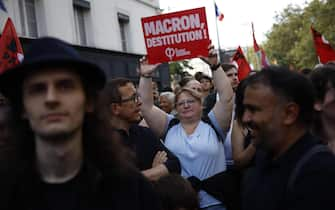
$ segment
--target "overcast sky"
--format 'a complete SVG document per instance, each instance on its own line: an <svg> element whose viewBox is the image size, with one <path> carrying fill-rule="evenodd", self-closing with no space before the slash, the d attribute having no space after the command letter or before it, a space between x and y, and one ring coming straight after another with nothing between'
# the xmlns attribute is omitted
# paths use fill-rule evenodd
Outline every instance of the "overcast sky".
<svg viewBox="0 0 335 210"><path fill-rule="evenodd" d="M305 2L309 2L311 0L233 0L216 0L216 3L220 11L224 14L225 18L221 21L217 21L218 32L220 39L219 39L221 48L227 49L228 48L235 48L239 45L244 46L253 46L252 37L251 22L254 22L255 34L257 42L261 44L266 38L265 34L270 30L272 25L275 21L274 17L290 4L295 5L304 6ZM218 46L216 27L215 21L216 19L213 0L160 0L160 5L161 9L164 9L164 13L187 9L189 9L206 6L207 19L209 28L209 33L213 43Z"/></svg>

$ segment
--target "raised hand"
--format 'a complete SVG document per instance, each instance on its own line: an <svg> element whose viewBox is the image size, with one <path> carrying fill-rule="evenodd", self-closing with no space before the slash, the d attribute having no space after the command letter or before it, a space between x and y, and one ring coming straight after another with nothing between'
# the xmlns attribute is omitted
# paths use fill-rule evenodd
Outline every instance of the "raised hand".
<svg viewBox="0 0 335 210"><path fill-rule="evenodd" d="M138 70L140 75L150 75L154 72L158 65L160 65L159 63L157 64L148 64L148 61L146 56L143 56L140 60L140 66Z"/></svg>
<svg viewBox="0 0 335 210"><path fill-rule="evenodd" d="M213 45L211 43L208 47L208 57L200 57L204 62L211 66L214 66L218 64L219 63L217 51L215 50Z"/></svg>

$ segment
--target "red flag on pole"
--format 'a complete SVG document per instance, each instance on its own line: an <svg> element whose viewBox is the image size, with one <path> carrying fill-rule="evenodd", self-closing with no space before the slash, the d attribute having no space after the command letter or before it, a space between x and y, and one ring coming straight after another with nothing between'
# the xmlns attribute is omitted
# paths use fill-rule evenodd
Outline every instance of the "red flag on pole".
<svg viewBox="0 0 335 210"><path fill-rule="evenodd" d="M236 62L238 66L238 77L240 81L247 77L249 74L251 70L251 68L243 53L242 48L241 50L240 45L237 49L235 54L234 55L232 60Z"/></svg>
<svg viewBox="0 0 335 210"><path fill-rule="evenodd" d="M260 49L256 40L254 32L254 26L252 21L252 33L253 39L254 51L257 52L260 50Z"/></svg>
<svg viewBox="0 0 335 210"><path fill-rule="evenodd" d="M21 44L16 33L16 31L13 23L11 19L9 18L8 18L1 36L0 41L0 73L2 73L9 68L13 67L18 64L23 60L23 52Z"/></svg>
<svg viewBox="0 0 335 210"><path fill-rule="evenodd" d="M331 46L329 43L322 34L317 31L311 26L311 30L316 51L317 54L319 59L319 62L323 64L328 62L329 61L335 61L335 51Z"/></svg>
<svg viewBox="0 0 335 210"><path fill-rule="evenodd" d="M258 60L260 63L262 68L270 66L269 65L269 63L264 50L261 48L259 46L256 40L254 30L254 26L252 22L252 30L253 40L254 50L257 56Z"/></svg>

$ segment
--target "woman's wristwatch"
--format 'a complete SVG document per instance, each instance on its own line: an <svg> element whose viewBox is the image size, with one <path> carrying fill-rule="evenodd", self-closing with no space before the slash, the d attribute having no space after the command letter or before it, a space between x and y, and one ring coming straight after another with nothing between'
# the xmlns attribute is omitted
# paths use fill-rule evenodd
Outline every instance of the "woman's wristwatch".
<svg viewBox="0 0 335 210"><path fill-rule="evenodd" d="M221 65L221 63L219 63L217 64L211 65L210 67L212 71L216 71Z"/></svg>
<svg viewBox="0 0 335 210"><path fill-rule="evenodd" d="M148 78L152 78L152 74L140 74L141 77Z"/></svg>

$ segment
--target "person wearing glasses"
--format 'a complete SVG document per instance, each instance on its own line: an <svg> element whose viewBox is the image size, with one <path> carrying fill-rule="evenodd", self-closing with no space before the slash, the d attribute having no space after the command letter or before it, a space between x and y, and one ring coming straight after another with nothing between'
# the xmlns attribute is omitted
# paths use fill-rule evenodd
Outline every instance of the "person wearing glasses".
<svg viewBox="0 0 335 210"><path fill-rule="evenodd" d="M109 81L105 87L100 93L98 101L99 118L108 121L114 131L116 131L121 137L122 143L132 152L135 157L135 164L149 180L156 180L165 175L172 173L176 173L180 174L180 164L178 158L167 149L158 138L154 135L150 129L137 124L143 119L140 112L141 101L133 84L129 79L123 78L116 78Z"/></svg>
<svg viewBox="0 0 335 210"><path fill-rule="evenodd" d="M139 92L141 96L142 103L141 110L144 118L150 127L157 136L164 139L165 146L179 158L182 168L182 176L191 180L190 177L201 182L214 175L226 170L226 164L224 147L222 141L229 130L233 105L233 91L231 87L230 82L217 59L217 55L212 46L209 46L209 57L204 59L210 66L212 70L214 83L217 89L220 99L215 105L208 115L208 122L204 121L202 117L202 99L203 101L202 93L187 87L183 87L176 95L175 101L178 121L175 125L171 126L171 122L175 120L175 117L166 113L154 105L150 94L151 90L151 76L158 64L154 65L150 65L144 57L140 62L140 72L141 76L139 86ZM225 209L224 204L203 190L199 190L200 209Z"/></svg>

